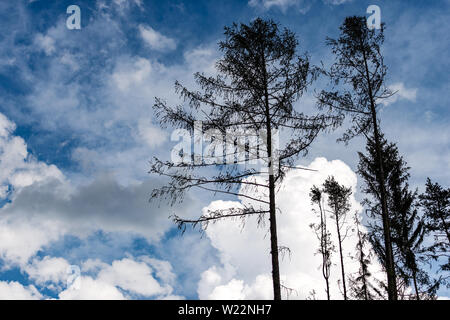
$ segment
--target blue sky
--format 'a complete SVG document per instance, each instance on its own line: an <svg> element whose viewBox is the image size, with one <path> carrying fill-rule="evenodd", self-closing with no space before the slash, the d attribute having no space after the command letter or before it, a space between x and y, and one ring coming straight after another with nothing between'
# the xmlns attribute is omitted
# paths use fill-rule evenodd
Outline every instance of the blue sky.
<svg viewBox="0 0 450 320"><path fill-rule="evenodd" d="M183 203L172 207L147 202L151 189L165 182L160 178L148 175L148 161L154 156L169 158L171 149L170 130L159 129L151 108L156 95L172 103L179 103L173 89L174 80L179 80L188 86L195 87L192 75L196 70L214 74L214 61L220 57L216 43L222 39L223 27L234 22L247 23L256 17L272 18L296 33L300 41L300 51L309 53L313 62L329 64L332 58L324 43L327 36L337 37L339 26L348 15L366 15L366 8L373 3L380 6L382 21L386 23L385 61L389 68L388 84L399 93L382 108L381 125L388 139L397 143L411 169L411 185L422 191L427 176L447 187L450 183L449 80L448 76L450 43L448 25L450 2L446 0L425 1L265 0L237 1L147 1L143 0L53 1L0 1L0 183L0 297L10 296L29 298L81 298L95 292L106 298L169 298L254 297L259 284L265 289L266 265L257 274L246 269L246 264L224 239L226 232L219 227L202 236L195 230L181 236L167 216L175 212L194 218L214 200L224 199L205 194L189 194ZM347 146L334 143L341 131L320 136L306 157L298 160L298 164L308 166L321 156L330 162L317 162L332 171L348 172L349 182L355 184L355 206L361 195L357 193L360 183L355 180L356 152L364 148L364 140L356 139ZM66 289L67 265L80 265L82 273L81 289L77 291ZM66 8L74 3L81 8L81 30L68 30ZM314 102L309 92L299 103L298 107L314 112ZM296 280L309 276L306 270L303 275L291 275ZM450 296L449 292L443 289L439 295ZM253 253L243 250L247 257Z"/></svg>

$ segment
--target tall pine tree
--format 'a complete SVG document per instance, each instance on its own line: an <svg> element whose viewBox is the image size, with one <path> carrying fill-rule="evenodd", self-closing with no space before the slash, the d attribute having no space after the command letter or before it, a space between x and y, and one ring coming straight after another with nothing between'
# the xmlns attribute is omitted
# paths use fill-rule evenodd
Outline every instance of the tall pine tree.
<svg viewBox="0 0 450 320"><path fill-rule="evenodd" d="M327 299L330 300L330 289L329 280L331 272L331 258L332 254L335 250L334 244L332 242L331 238L331 234L328 229L327 224L327 220L326 211L324 207L324 202L323 191L319 188L317 186L313 186L310 192L311 200L313 204L317 205L318 210L313 209L316 214L320 219L320 223L316 224L316 223L311 224L310 226L315 232L320 243L318 251L322 258L321 271L322 269L322 275L325 281L326 289Z"/></svg>
<svg viewBox="0 0 450 320"><path fill-rule="evenodd" d="M223 56L216 64L218 76L209 76L198 73L194 75L200 90L191 90L176 82L176 89L185 103L177 106L170 106L163 100L157 98L154 107L162 125L170 125L177 129L184 129L194 133L195 140L196 125L200 121L209 141L221 142L226 135L226 145L215 149L213 160L201 154L203 150L183 150L183 163L154 159L150 172L170 178L170 184L152 192L152 198L167 198L172 203L182 200L185 192L194 189L235 196L249 200L249 204L232 208L210 211L196 219L190 220L175 216L174 220L182 229L188 224L205 226L209 222L225 219L244 218L256 214L262 222L268 217L269 225L274 299L281 299L281 289L277 224L276 186L281 182L287 171L293 169L293 163L297 157L305 153L319 133L330 126L335 126L341 121L338 117L320 114L308 115L296 109L295 105L316 75L315 69L310 64L307 56L298 54L298 41L294 33L281 27L273 21L257 18L249 24L234 25L225 28L225 39L218 44ZM256 145L239 141L243 136L261 134L263 142ZM289 138L277 148L275 134L278 129ZM263 160L262 168L248 167L244 164L255 159ZM243 157L236 156L236 148L242 150ZM258 179L263 175L264 181Z"/></svg>
<svg viewBox="0 0 450 320"><path fill-rule="evenodd" d="M371 263L372 254L368 246L369 244L368 235L363 229L360 219L359 215L356 211L353 218L357 237L356 254L357 255L352 258L357 260L359 264L359 268L357 274L350 276L350 290L352 297L358 300L374 300L374 294L372 293L373 287L370 282L371 274L369 267Z"/></svg>
<svg viewBox="0 0 450 320"><path fill-rule="evenodd" d="M386 175L386 183L385 187L390 221L390 231L393 248L394 262L399 280L397 284L397 293L400 298L412 298L416 299L427 298L432 298L438 286L423 269L422 259L423 260L425 228L424 219L420 217L417 205L417 191L411 191L408 182L409 176L409 168L399 154L397 146L392 143L388 143L381 134L381 148L384 171ZM379 168L376 161L377 153L374 141L370 139L367 145L367 154L359 153L358 173L363 177L365 183L364 192L372 197L365 198L364 202L369 208L370 216L372 220L370 226L370 239L381 262L385 265L386 254L385 248L382 244L383 234L382 226L378 223L377 216L381 216L380 201L380 189L376 181L377 172ZM409 295L408 291L411 286L415 294Z"/></svg>
<svg viewBox="0 0 450 320"><path fill-rule="evenodd" d="M441 266L441 271L450 271L450 192L450 188L444 188L437 183L433 183L429 177L426 183L426 189L424 193L420 195L420 204L425 214L425 221L427 233L433 237L433 244L428 247L427 251L432 259L442 261Z"/></svg>
<svg viewBox="0 0 450 320"><path fill-rule="evenodd" d="M347 291L344 258L343 247L343 243L348 234L350 228L346 223L346 218L347 214L350 209L350 205L349 198L352 193L351 189L339 184L332 175L331 177L327 178L323 185L324 191L328 196L328 205L331 210L331 215L335 222L338 242L339 254L340 258L341 276L344 300L347 300Z"/></svg>
<svg viewBox="0 0 450 320"><path fill-rule="evenodd" d="M351 118L352 125L341 139L346 142L358 135L364 135L368 139L371 134L375 143L377 172L375 182L378 186L382 225L384 250L386 254L384 261L387 276L388 294L390 300L397 300L396 277L390 230L390 225L385 186L386 174L383 166L378 108L380 99L389 98L392 94L385 84L387 70L381 50L384 40L384 25L378 30L368 28L365 17L346 17L340 29L341 33L338 39L327 38L327 45L330 46L336 60L329 70L322 71L330 80L331 89L322 91L317 95L319 109L327 109L331 113L338 116L347 116Z"/></svg>

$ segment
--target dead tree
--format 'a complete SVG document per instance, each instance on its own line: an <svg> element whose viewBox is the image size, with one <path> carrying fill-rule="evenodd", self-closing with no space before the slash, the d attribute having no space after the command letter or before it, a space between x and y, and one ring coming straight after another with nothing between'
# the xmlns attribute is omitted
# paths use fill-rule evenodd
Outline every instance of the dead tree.
<svg viewBox="0 0 450 320"><path fill-rule="evenodd" d="M330 290L329 281L331 265L331 256L335 249L333 244L331 240L331 234L327 228L327 219L323 204L322 190L315 186L313 186L310 193L310 197L313 204L316 204L319 210L317 211L313 209L314 212L318 215L320 219L320 223L318 224L313 223L310 226L315 232L320 244L318 252L322 257L322 262L321 266L323 279L325 278L327 299L330 300Z"/></svg>
<svg viewBox="0 0 450 320"><path fill-rule="evenodd" d="M350 116L352 125L340 140L347 142L352 138L362 134L370 141L369 132L373 135L377 153L377 164L379 168L377 176L377 183L380 188L380 202L382 209L382 218L386 259L385 269L387 274L388 295L390 300L397 300L395 264L392 249L391 232L386 195L385 176L382 160L380 141L380 127L378 115L379 100L390 97L393 93L385 85L387 70L381 50L384 39L384 25L378 30L368 28L365 17L347 17L340 28L341 34L337 40L328 38L326 43L330 46L336 60L329 70L323 70L324 74L330 79L331 89L322 91L317 95L319 108L329 110L330 114Z"/></svg>
<svg viewBox="0 0 450 320"><path fill-rule="evenodd" d="M350 229L348 225L346 225L346 216L350 208L349 198L352 192L351 189L339 184L333 177L328 177L323 186L324 187L324 191L328 196L327 203L331 210L332 217L334 218L336 225L336 229L338 240L338 245L340 257L341 274L342 278L343 292L344 300L347 300L346 276L345 272L343 248L343 243L347 236Z"/></svg>
<svg viewBox="0 0 450 320"><path fill-rule="evenodd" d="M305 154L313 141L322 130L337 126L342 119L333 115L307 115L297 110L294 105L316 76L316 68L311 67L307 56L297 54L298 41L291 31L282 28L275 22L258 18L248 24L235 24L225 28L225 40L218 44L223 56L216 64L218 74L214 77L196 72L195 79L201 90L193 91L176 82L176 91L185 102L178 106L170 106L163 100L157 98L154 107L161 124L193 133L196 142L195 131L200 121L205 132L203 137L215 147L208 146L208 154L202 154L202 148L194 148L193 153L188 146L174 153L184 160L177 163L153 159L150 172L170 178L169 184L153 191L152 198L167 198L172 203L183 200L183 194L192 189L236 196L242 201L241 205L231 209L212 210L194 220L187 220L175 215L174 220L181 229L187 224L207 226L207 223L226 218L242 218L257 215L261 223L268 213L269 221L274 299L281 299L281 291L276 214L276 187L282 180L287 171L295 168L294 161L300 155ZM287 137L283 144L276 145L277 131ZM260 160L261 168L245 165ZM227 141L221 144L225 135ZM255 138L260 142L255 145Z"/></svg>

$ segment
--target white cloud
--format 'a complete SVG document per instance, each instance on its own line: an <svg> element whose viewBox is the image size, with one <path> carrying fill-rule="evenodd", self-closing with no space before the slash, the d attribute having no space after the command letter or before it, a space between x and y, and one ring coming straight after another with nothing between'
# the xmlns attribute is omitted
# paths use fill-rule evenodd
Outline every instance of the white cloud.
<svg viewBox="0 0 450 320"><path fill-rule="evenodd" d="M140 137L149 147L154 148L160 146L165 143L167 138L166 133L159 128L154 126L149 120L144 119L140 119L138 123L138 133Z"/></svg>
<svg viewBox="0 0 450 320"><path fill-rule="evenodd" d="M62 63L70 67L72 71L78 71L80 68L79 62L77 60L76 55L72 54L68 52L64 52L59 59L61 63Z"/></svg>
<svg viewBox="0 0 450 320"><path fill-rule="evenodd" d="M141 36L144 41L151 49L159 51L168 51L176 49L176 43L174 39L165 36L160 33L149 26L139 25L139 31Z"/></svg>
<svg viewBox="0 0 450 320"><path fill-rule="evenodd" d="M393 93L396 93L394 95L386 99L382 99L381 102L384 106L387 106L396 102L399 100L405 100L409 101L414 102L416 101L417 93L418 89L414 88L409 89L405 87L404 83L401 82L393 84L389 86L389 88Z"/></svg>
<svg viewBox="0 0 450 320"><path fill-rule="evenodd" d="M61 287L61 285L66 283L67 275L68 277L67 271L70 265L64 258L58 257L52 257L46 256L41 259L35 259L30 263L24 266L23 269L36 284L40 286L46 286L51 289L55 289Z"/></svg>
<svg viewBox="0 0 450 320"><path fill-rule="evenodd" d="M4 116L0 112L0 198L4 198L8 196L14 202L15 196L25 188L32 185L36 188L40 188L41 184L46 182L48 186L62 185L66 183L63 175L57 167L53 165L48 165L35 159L28 154L26 142L20 137L12 135L16 125ZM52 240L56 239L63 230L58 223L50 220L41 220L35 216L31 215L24 221L23 216L2 214L0 217L0 257L7 260L8 262L23 263L45 244ZM60 187L53 190L56 193L61 192ZM12 189L12 193L8 195L7 191ZM0 211L2 211L9 205L5 205ZM35 208L37 209L36 203L34 203Z"/></svg>
<svg viewBox="0 0 450 320"><path fill-rule="evenodd" d="M249 6L258 8L262 10L269 10L273 8L278 8L285 14L290 7L294 7L298 9L301 13L305 14L311 7L315 0L250 0L248 3ZM324 3L334 5L339 5L353 1L354 0L323 0Z"/></svg>
<svg viewBox="0 0 450 320"><path fill-rule="evenodd" d="M166 281L172 282L174 275L170 274L171 267L167 261L163 261L147 257L141 257L136 260L132 258L126 258L114 261L109 265L98 260L88 260L83 263L82 268L82 272L97 272L96 276L88 276L83 274L79 280L79 287L76 288L72 286L59 293L59 299L92 299L96 300L105 299L112 300L133 298L137 295L142 297L164 299L182 299L183 297L177 296L172 294L173 289ZM161 283L156 280L153 276L154 272L158 277L163 275L160 279ZM155 271L151 266L156 265L159 270ZM170 273L169 279L167 277Z"/></svg>
<svg viewBox="0 0 450 320"><path fill-rule="evenodd" d="M91 277L87 276L82 276L80 279L80 288L78 289L71 287L59 293L58 297L62 300L126 300L125 296L121 293L119 289L112 284L96 280Z"/></svg>
<svg viewBox="0 0 450 320"><path fill-rule="evenodd" d="M28 154L27 147L25 141L20 137L12 135L16 125L8 119L0 112L0 188L0 199L6 196L6 190L8 185L16 189L20 189L34 183L49 179L54 179L63 180L63 175L55 165L49 165L35 160L32 156Z"/></svg>
<svg viewBox="0 0 450 320"><path fill-rule="evenodd" d="M142 7L143 3L142 4L142 0L114 0L114 4L115 4L120 7L124 7L129 6L132 4L133 4L139 7Z"/></svg>
<svg viewBox="0 0 450 320"><path fill-rule="evenodd" d="M152 241L156 241L172 225L165 214L148 215L148 193L152 188L152 182L134 184L127 187L119 186L112 176L103 176L91 184L76 187L69 182L55 166L49 166L34 159L28 155L26 144L22 138L12 135L16 125L0 113L0 158L2 185L13 185L14 191L11 196L12 202L0 209L0 256L5 264L4 268L18 264L35 284L53 290L60 290L65 283L69 263L62 257L46 257L29 261L41 248L65 234L88 235L96 229L140 233ZM150 296L160 298L182 299L182 297L172 294L173 288L169 285L176 280L169 262L147 257L141 261L126 259L115 261L110 265L101 262L91 263L89 270L97 266L97 277L83 276L80 290L69 288L60 293L60 299L123 299L129 297L121 293L123 289L131 295ZM31 299L43 298L34 286L25 287L16 282L0 282L0 297ZM152 272L163 282L163 286L153 277ZM136 199L119 199L125 195L131 196ZM136 206L134 212L130 206L133 202ZM106 194L108 199L101 197ZM141 228L140 232L135 227Z"/></svg>
<svg viewBox="0 0 450 320"><path fill-rule="evenodd" d="M50 36L49 35L37 34L34 41L37 46L44 51L46 55L50 56L51 55L55 52L55 40Z"/></svg>
<svg viewBox="0 0 450 320"><path fill-rule="evenodd" d="M167 97L170 102L174 101L173 80L178 79L192 87L191 73L195 71L213 72L215 51L204 47L196 48L185 53L183 63L172 67L164 66L151 59L131 56L113 56L111 48L123 45L124 38L118 25L106 16L101 16L84 29L82 38L75 40L65 40L64 23L50 29L46 35L40 35L37 48L54 58L49 64L49 76L41 78L39 73L33 80L35 90L26 102L32 112L29 118L36 118L45 129L57 131L71 129L79 139L111 139L104 149L83 147L74 151L74 158L92 169L88 172L107 171L115 172L116 176L135 177L147 172L147 161L151 155L148 149L158 146L162 137L161 132L150 125L152 118L148 112L149 101L153 101L154 96ZM150 211L147 205L148 191L154 186L148 182L131 185L122 185L110 176L102 176L82 186L58 182L48 183L47 177L52 175L44 163L37 162L44 172L40 171L27 163L28 174L17 173L17 178L10 180L20 189L27 186L26 192L17 192L17 203L2 211L0 227L0 252L4 257L15 258L25 261L43 246L69 232L80 233L98 228L108 231L131 231L146 234L152 241L157 240L171 222L164 216ZM252 297L257 293L265 297L271 297L270 268L261 268L270 265L267 244L267 231L258 234L262 242L247 244L249 249L228 254L226 241L219 235L214 241L220 249L223 265L216 269L211 269L217 276L209 288L205 287L202 296L220 297L232 291L239 296ZM65 86L67 78L78 75L66 71L68 66L73 71L88 70L90 58L99 58L98 53L105 54L105 70L92 69L91 74L98 74L98 88L91 90L73 82ZM306 10L309 3L305 1L284 0L251 1L264 9L277 8L284 10L295 8ZM176 42L154 30L141 25L146 31L151 30L148 45L154 49L164 51L176 46ZM88 277L93 289L97 288L107 296L123 298L122 294L110 284ZM317 279L309 277L307 271L299 275L291 271L285 281L308 283L313 288ZM10 147L19 155L14 159L27 158L26 145L18 136L18 140ZM421 152L421 159L427 155L426 162L430 168L442 158L434 156L431 162L429 152ZM240 264L239 260L248 261L254 252L264 252L263 257L256 256L257 263ZM124 8L140 1L115 0L115 4ZM74 46L78 48L86 48L80 57L69 55ZM229 239L230 246L239 246L246 241L236 239ZM403 87L407 94L396 99L411 99L411 90ZM133 128L131 140L128 134L116 127ZM88 107L86 97L92 98L96 103ZM329 4L341 4L344 0L329 0ZM115 195L110 198L100 196L109 193ZM155 42L158 37L162 38L163 42ZM105 209L104 202L112 203ZM131 193L138 193L139 197L133 197ZM164 206L160 212L168 211ZM120 144L121 138L127 144ZM7 191L4 184L3 195ZM95 43L99 43L101 48L96 47ZM307 210L300 208L299 213ZM94 43L92 39L101 39ZM80 219L75 218L80 212ZM108 268L104 265L98 269Z"/></svg>
<svg viewBox="0 0 450 320"><path fill-rule="evenodd" d="M20 269L39 287L44 287L57 293L59 299L82 300L86 299L103 300L112 300L133 299L137 297L160 299L184 299L184 297L173 294L172 286L175 282L176 277L169 262L145 256L141 256L136 259L130 256L119 260L115 260L108 264L98 259L89 259L81 263L81 274L75 279L76 283L67 287L67 281L71 275L69 271L69 262L63 258L47 256L41 259L35 259ZM39 299L46 298L32 285L25 287L17 282L8 282L0 281L0 299Z"/></svg>
<svg viewBox="0 0 450 320"><path fill-rule="evenodd" d="M9 281L11 282L4 281L0 281L0 300L34 300L41 299L42 296L33 285L27 286L26 287L19 283L15 281Z"/></svg>
<svg viewBox="0 0 450 320"><path fill-rule="evenodd" d="M296 7L303 13L304 13L309 10L310 5L307 1L301 0L251 0L247 3L252 7L256 7L263 10L269 10L272 8L278 8L283 12L285 13L289 7Z"/></svg>
<svg viewBox="0 0 450 320"><path fill-rule="evenodd" d="M152 267L155 271L156 276L164 282L170 284L171 284L175 283L176 275L173 273L171 264L167 261L160 260L148 257L149 256L145 256L140 258L140 260L146 263Z"/></svg>
<svg viewBox="0 0 450 320"><path fill-rule="evenodd" d="M246 284L243 280L232 279L228 282L213 287L211 292L207 294L207 299L216 300L269 300L273 299L272 288L272 279L270 274L261 274L256 276L254 282L250 284ZM206 272L216 272L210 269ZM221 279L220 274L215 275Z"/></svg>
<svg viewBox="0 0 450 320"><path fill-rule="evenodd" d="M125 257L124 259L118 261L114 261L111 266L100 271L97 277L98 282L99 281L110 283L124 290L133 292L133 293L149 297L153 296L170 294L172 290L170 286L163 287L153 278L152 273L153 271L150 266L143 262L138 262Z"/></svg>
<svg viewBox="0 0 450 320"><path fill-rule="evenodd" d="M132 65L121 65L119 70L118 70L111 76L117 86L120 90L124 91L128 90L131 86L142 85L144 81L148 78L152 70L152 66L149 60L142 58L138 58Z"/></svg>
<svg viewBox="0 0 450 320"><path fill-rule="evenodd" d="M43 219L35 216L29 217L25 217L21 214L10 216L6 216L1 209L0 224L0 256L7 266L16 264L25 265L30 257L34 255L43 247L51 242L56 240L67 231L60 222Z"/></svg>
<svg viewBox="0 0 450 320"><path fill-rule="evenodd" d="M335 5L340 5L346 3L352 2L354 0L323 0L325 3Z"/></svg>
<svg viewBox="0 0 450 320"><path fill-rule="evenodd" d="M217 52L209 47L201 46L196 48L195 48L184 53L185 62L189 68L190 75L194 72L203 72L208 75L214 75L216 72L215 66L215 62L217 57Z"/></svg>
<svg viewBox="0 0 450 320"><path fill-rule="evenodd" d="M316 236L309 225L317 220L313 213L309 193L313 184L321 185L328 176L333 175L340 183L350 187L356 192L357 179L355 173L345 164L340 160L328 161L323 158L317 158L308 167L318 170L317 172L294 170L288 173L278 193L277 202L281 212L277 217L279 245L289 247L292 253L290 258L287 254L281 261L281 275L284 285L295 290L296 294L291 295L290 298L306 299L312 290L316 291L318 298L325 298L325 284L319 269L321 261L320 255L315 255L319 244ZM256 218L247 218L245 225L241 225L236 221L222 221L208 226L206 233L212 244L219 252L222 265L214 266L204 272L199 283L198 294L201 299L233 298L238 299L269 299L273 298L271 277L270 246L268 230L268 226L257 228L256 223ZM344 242L344 256L347 275L358 271L358 263L348 257L354 252L357 241L355 235L350 235ZM340 278L340 272L337 253L332 257L331 295L333 299L342 299L337 282ZM208 208L213 209L235 206L236 202L215 201L210 204ZM352 194L351 201L351 210L347 221L351 221L351 216L355 211L361 211L361 207ZM372 272L381 279L385 279L378 264L374 262L372 266ZM334 229L330 228L336 243Z"/></svg>
<svg viewBox="0 0 450 320"><path fill-rule="evenodd" d="M414 120L410 115L406 115L399 109L392 117L384 118L384 126L387 137L389 141L396 142L401 153L411 168L411 177L410 182L413 188L417 186L420 191L424 191L424 184L428 176L444 185L448 185L448 181L450 181L450 170L441 170L441 168L450 168L450 134L447 123L436 121L432 125L425 120L421 119L412 124ZM399 116L408 122L398 122Z"/></svg>
<svg viewBox="0 0 450 320"><path fill-rule="evenodd" d="M4 187L2 197L6 195L7 187L12 185L13 191L9 196L11 202L0 208L0 257L8 264L24 265L41 248L67 234L78 236L83 238L98 230L110 232L120 232L143 236L151 242L157 242L166 231L173 225L167 217L168 205L158 207L158 203L148 204L149 192L158 185L158 180L154 179L123 185L119 184L112 174L101 175L84 185L76 185L66 179L56 166L39 162L28 155L27 147L23 139L12 134L15 125L0 113L0 185ZM190 201L190 205L176 206L172 210L188 210L195 201ZM45 267L41 265L34 265L35 268Z"/></svg>

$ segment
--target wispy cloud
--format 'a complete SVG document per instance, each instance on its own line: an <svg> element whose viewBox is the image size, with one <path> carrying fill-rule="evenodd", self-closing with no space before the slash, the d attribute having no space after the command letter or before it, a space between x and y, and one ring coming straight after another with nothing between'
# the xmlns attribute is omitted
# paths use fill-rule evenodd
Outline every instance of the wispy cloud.
<svg viewBox="0 0 450 320"><path fill-rule="evenodd" d="M400 83L396 83L389 86L388 87L393 94L393 95L388 98L384 99L381 99L381 103L385 106L391 105L399 100L406 100L411 102L415 102L416 101L417 93L418 89L414 88L406 88L403 82Z"/></svg>
<svg viewBox="0 0 450 320"><path fill-rule="evenodd" d="M152 27L143 25L139 25L139 29L141 37L144 41L151 49L159 51L168 51L176 49L176 43L174 39L167 37L163 35L159 32L153 29Z"/></svg>
<svg viewBox="0 0 450 320"><path fill-rule="evenodd" d="M292 7L296 8L299 12L304 14L309 11L312 5L316 0L250 0L248 3L249 6L257 8L264 11L269 9L276 8L280 10L284 13L286 13L288 9ZM322 0L325 4L336 5L340 5L346 3L354 1L352 0Z"/></svg>

